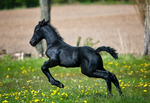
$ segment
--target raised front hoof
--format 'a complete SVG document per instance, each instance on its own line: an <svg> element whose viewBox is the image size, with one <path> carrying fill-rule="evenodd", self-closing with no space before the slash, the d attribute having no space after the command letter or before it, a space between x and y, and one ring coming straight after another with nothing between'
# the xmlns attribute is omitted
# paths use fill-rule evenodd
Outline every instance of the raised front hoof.
<svg viewBox="0 0 150 103"><path fill-rule="evenodd" d="M64 85L61 83L57 84L56 86L60 88L64 88Z"/></svg>
<svg viewBox="0 0 150 103"><path fill-rule="evenodd" d="M64 88L64 86L61 82L59 88Z"/></svg>
<svg viewBox="0 0 150 103"><path fill-rule="evenodd" d="M58 81L54 82L56 83L51 83L51 84L56 86L60 88L64 88L64 85Z"/></svg>

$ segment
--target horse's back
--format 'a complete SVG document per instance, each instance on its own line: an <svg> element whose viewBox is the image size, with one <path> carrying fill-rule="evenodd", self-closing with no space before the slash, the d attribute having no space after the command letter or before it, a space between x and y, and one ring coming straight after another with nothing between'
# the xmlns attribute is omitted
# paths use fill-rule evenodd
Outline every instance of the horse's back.
<svg viewBox="0 0 150 103"><path fill-rule="evenodd" d="M91 58L96 57L96 59L99 55L96 54L95 49L92 48L87 46L82 46L84 47L80 47L80 55L83 59L83 57L86 58Z"/></svg>

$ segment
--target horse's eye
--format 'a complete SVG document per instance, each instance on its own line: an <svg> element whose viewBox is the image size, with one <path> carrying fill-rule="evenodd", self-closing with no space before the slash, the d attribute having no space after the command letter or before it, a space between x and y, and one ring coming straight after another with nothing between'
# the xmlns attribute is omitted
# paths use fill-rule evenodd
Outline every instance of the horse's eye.
<svg viewBox="0 0 150 103"><path fill-rule="evenodd" d="M35 33L38 33L39 31L39 29L35 30Z"/></svg>
<svg viewBox="0 0 150 103"><path fill-rule="evenodd" d="M38 33L40 29L41 28L36 28L35 31L35 33Z"/></svg>

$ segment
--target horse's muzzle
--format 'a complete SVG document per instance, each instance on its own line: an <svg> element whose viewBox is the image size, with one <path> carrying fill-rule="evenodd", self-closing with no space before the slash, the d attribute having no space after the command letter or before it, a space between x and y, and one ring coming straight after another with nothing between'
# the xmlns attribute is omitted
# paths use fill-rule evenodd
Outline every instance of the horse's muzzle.
<svg viewBox="0 0 150 103"><path fill-rule="evenodd" d="M35 46L35 40L32 39L31 41L30 39L30 43L29 41L30 45Z"/></svg>

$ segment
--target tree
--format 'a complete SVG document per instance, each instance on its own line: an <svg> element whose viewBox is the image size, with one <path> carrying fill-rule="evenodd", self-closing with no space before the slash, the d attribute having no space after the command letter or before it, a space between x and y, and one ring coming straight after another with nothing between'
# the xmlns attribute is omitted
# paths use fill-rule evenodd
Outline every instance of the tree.
<svg viewBox="0 0 150 103"><path fill-rule="evenodd" d="M143 50L142 56L143 54L143 56L150 55L150 1L148 0L135 0L135 1L137 4L136 8L139 14L140 19L145 29L144 39Z"/></svg>
<svg viewBox="0 0 150 103"><path fill-rule="evenodd" d="M144 23L145 29L144 42L143 55L143 56L150 55L150 1L148 0L146 0L146 2L145 9L146 7L145 14L145 25Z"/></svg>
<svg viewBox="0 0 150 103"><path fill-rule="evenodd" d="M41 20L45 19L46 21L49 20L50 22L50 6L51 0L40 0L41 14ZM38 44L36 47L36 48L38 52L38 57L44 57L44 50L45 52L47 47L46 46L46 42L47 41L43 40L39 43Z"/></svg>

